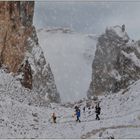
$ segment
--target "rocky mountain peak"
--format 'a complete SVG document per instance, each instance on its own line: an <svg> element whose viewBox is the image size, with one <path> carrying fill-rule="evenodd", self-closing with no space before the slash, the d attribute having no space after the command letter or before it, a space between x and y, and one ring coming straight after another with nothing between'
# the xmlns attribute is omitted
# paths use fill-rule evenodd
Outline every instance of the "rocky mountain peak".
<svg viewBox="0 0 140 140"><path fill-rule="evenodd" d="M106 31L106 36L109 38L114 40L115 37L117 42L118 41L119 43L119 40L121 44L123 41L126 43L129 41L129 37L126 31L125 30L125 25L120 26L118 25L111 27L107 27L105 33Z"/></svg>
<svg viewBox="0 0 140 140"><path fill-rule="evenodd" d="M134 41L130 39L126 31L125 30L125 26L120 26L116 26L110 27L106 29L105 33L101 35L98 39L97 48L95 53L95 57L93 61L92 68L92 79L88 92L88 97L90 98L91 96L117 92L121 90L121 89L125 89L132 83L140 78L140 54L138 42L134 42Z"/></svg>

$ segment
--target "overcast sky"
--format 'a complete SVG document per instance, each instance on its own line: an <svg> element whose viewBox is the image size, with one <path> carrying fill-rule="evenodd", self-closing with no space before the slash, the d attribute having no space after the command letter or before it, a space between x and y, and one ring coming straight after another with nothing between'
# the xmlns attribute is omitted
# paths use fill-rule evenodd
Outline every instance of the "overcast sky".
<svg viewBox="0 0 140 140"><path fill-rule="evenodd" d="M134 1L128 2L121 2L117 1L111 2L81 2L80 1L76 2L53 1L41 2L37 1L35 4L34 25L38 28L43 28L48 26L57 27L68 27L72 29L77 32L88 33L100 34L104 32L106 27L109 26L126 24L126 29L130 37L135 40L140 38L140 1L138 2L132 2Z"/></svg>

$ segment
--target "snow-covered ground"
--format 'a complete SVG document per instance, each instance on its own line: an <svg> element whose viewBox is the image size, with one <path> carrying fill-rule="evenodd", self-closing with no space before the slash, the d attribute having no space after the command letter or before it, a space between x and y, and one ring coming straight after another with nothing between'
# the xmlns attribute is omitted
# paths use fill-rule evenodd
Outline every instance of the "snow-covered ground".
<svg viewBox="0 0 140 140"><path fill-rule="evenodd" d="M37 34L38 34L40 46L41 46L44 52L46 59L50 62L52 71L54 75L57 87L61 97L62 102L75 101L76 101L84 97L86 97L87 91L88 90L91 79L92 69L92 63L94 58L94 54L96 49L96 42L97 38L95 35L91 34L87 35L88 34L82 34L73 32L68 29L58 28L51 29L50 27L49 29L45 28L47 29L42 29L38 30Z"/></svg>
<svg viewBox="0 0 140 140"><path fill-rule="evenodd" d="M140 88L140 80L136 82L125 90L113 95L104 96L100 96L99 100L101 101L101 110L100 121L95 121L95 116L94 109L91 110L90 115L88 110L86 108L86 113L84 114L81 108L81 123L75 122L75 118L72 117L74 110L73 108L62 106L58 104L51 104L51 107L37 107L27 104L23 100L22 102L17 99L23 96L19 96L16 92L15 96L13 92L9 94L12 90L14 91L17 85L14 81L14 79L8 83L7 81L11 74L7 74L6 75L4 71L0 71L0 75L1 79L0 86L4 87L0 91L0 138L107 138L111 137L118 138L140 138L140 107L139 109L140 103L140 98L139 94ZM57 116L57 123L55 124L52 123L50 118L53 112L55 112ZM25 92L25 97L28 96Z"/></svg>
<svg viewBox="0 0 140 140"><path fill-rule="evenodd" d="M82 102L80 107L81 111L81 123L76 122L73 116L74 111L74 107L65 107L69 104L62 104L48 103L46 107L38 105L41 101L35 91L31 91L22 87L19 80L19 77L12 73L6 73L4 69L0 69L0 134L0 138L140 138L140 93L140 80L134 83L124 90L122 90L118 93L110 95L99 96L101 110L100 121L95 120L95 111L93 107L90 111L86 107L86 113L83 113L82 109L85 104L85 100ZM74 33L68 30L67 31L59 29L60 30L56 30L44 31L45 30L40 31L40 38L42 35L42 45L44 42L43 48L48 56L49 62L51 62L53 71L55 75L59 90L60 90L62 99L67 101L69 97L71 102L79 99L74 91L76 90L82 94L81 98L86 96L86 89L89 85L91 73L91 64L94 57L95 47L95 36L91 35L86 35ZM52 123L51 115L54 111L57 117L57 124ZM72 82L76 83L76 81L80 81L74 89ZM45 44L53 48L51 49L45 49ZM114 70L111 74L117 74ZM72 87L73 92L69 89ZM132 59L132 56L127 56ZM58 66L59 69L54 69ZM65 83L69 81L70 79L70 83ZM68 49L69 46L72 49ZM56 74L60 75L56 77ZM65 90L69 90L66 93ZM93 103L93 104L95 108L95 103ZM78 72L80 68L80 72ZM86 72L88 73L86 76ZM88 82L85 80L89 80Z"/></svg>

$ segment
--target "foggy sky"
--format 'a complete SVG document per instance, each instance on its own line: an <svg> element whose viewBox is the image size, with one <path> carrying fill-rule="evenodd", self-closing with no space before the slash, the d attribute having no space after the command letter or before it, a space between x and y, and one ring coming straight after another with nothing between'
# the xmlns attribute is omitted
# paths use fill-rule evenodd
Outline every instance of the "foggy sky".
<svg viewBox="0 0 140 140"><path fill-rule="evenodd" d="M138 2L134 1L128 2L125 1L121 2L113 1L115 2L79 2L81 1L75 2L53 1L41 2L37 1L35 4L34 25L38 28L43 28L48 26L57 27L68 27L72 29L77 32L87 33L100 34L104 32L106 27L109 26L120 25L124 24L126 25L126 29L130 37L135 40L140 39L140 1Z"/></svg>

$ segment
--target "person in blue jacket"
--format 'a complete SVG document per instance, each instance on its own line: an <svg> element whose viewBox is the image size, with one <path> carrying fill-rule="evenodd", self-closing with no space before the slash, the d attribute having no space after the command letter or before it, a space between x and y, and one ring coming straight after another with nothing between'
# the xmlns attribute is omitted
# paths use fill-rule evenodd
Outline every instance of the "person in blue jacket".
<svg viewBox="0 0 140 140"><path fill-rule="evenodd" d="M80 110L77 106L75 108L77 120L75 121L80 122L81 122L80 119L80 113L81 115Z"/></svg>

